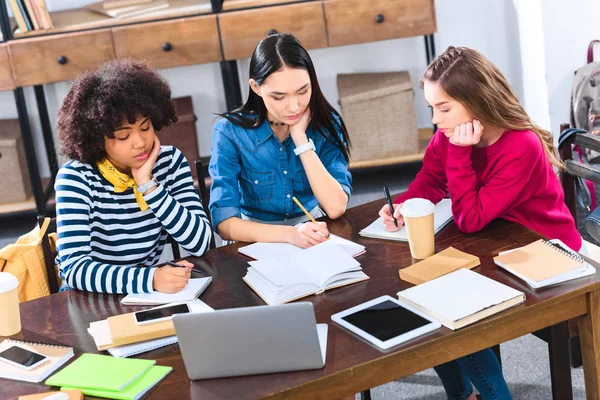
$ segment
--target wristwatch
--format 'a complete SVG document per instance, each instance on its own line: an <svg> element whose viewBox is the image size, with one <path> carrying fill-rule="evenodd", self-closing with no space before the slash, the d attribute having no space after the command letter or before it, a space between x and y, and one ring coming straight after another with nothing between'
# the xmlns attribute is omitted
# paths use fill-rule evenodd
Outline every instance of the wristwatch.
<svg viewBox="0 0 600 400"><path fill-rule="evenodd" d="M138 185L137 188L138 192L142 194L155 187L158 186L159 183L155 177L152 177L150 181L142 185Z"/></svg>
<svg viewBox="0 0 600 400"><path fill-rule="evenodd" d="M295 155L300 155L300 154L309 150L311 150L315 151L316 149L314 143L312 139L308 139L310 140L306 143L300 146L295 148L294 151Z"/></svg>

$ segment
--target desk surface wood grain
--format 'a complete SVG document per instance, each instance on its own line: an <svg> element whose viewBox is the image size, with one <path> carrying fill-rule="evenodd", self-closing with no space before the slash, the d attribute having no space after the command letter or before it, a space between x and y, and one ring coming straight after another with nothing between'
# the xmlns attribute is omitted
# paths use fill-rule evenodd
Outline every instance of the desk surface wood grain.
<svg viewBox="0 0 600 400"><path fill-rule="evenodd" d="M398 346L384 353L331 322L330 315L384 294L395 296L398 291L411 285L400 280L398 270L414 263L407 243L361 238L357 233L377 217L377 211L386 202L382 199L350 210L340 219L328 222L331 232L365 245L368 252L357 259L371 279L304 299L314 304L317 322L329 324L329 331L326 367L318 370L196 381L188 380L178 347L174 345L143 354L139 358L156 359L158 365L171 365L175 370L150 392L148 398L248 399L261 398L338 398L385 383L490 346L587 313L587 295L599 287L599 277L593 276L536 292L512 276L496 267L491 258L500 251L524 245L538 239L539 235L518 224L497 220L477 234L462 234L452 222L436 236L436 251L452 246L480 257L482 265L474 270L524 292L527 296L526 303L455 332L443 328ZM73 346L77 355L86 352L96 353L92 338L86 331L89 323L113 315L139 309L119 305L121 296L81 292L72 290L22 304L22 331L15 338L55 342ZM213 282L200 298L215 309L265 304L242 280L246 272L248 259L237 253L237 244L210 251L202 258L190 258L197 268L213 276ZM4 395L13 398L19 395L47 390L44 385L0 380ZM589 338L597 328L589 326L586 332Z"/></svg>

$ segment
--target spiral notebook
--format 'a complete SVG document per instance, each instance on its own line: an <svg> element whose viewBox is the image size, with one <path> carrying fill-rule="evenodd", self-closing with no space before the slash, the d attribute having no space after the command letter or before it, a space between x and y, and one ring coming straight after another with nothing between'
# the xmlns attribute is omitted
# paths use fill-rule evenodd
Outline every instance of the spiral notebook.
<svg viewBox="0 0 600 400"><path fill-rule="evenodd" d="M536 289L595 274L596 269L558 239L548 240L541 239L524 247L503 253L493 259L496 264L524 281L531 287Z"/></svg>
<svg viewBox="0 0 600 400"><path fill-rule="evenodd" d="M6 339L0 343L0 352L1 352L13 346L18 346L23 348L46 356L49 360L43 364L29 371L0 361L0 378L4 378L30 382L40 382L46 378L60 367L74 355L73 348L65 346L46 343L30 342L12 339Z"/></svg>

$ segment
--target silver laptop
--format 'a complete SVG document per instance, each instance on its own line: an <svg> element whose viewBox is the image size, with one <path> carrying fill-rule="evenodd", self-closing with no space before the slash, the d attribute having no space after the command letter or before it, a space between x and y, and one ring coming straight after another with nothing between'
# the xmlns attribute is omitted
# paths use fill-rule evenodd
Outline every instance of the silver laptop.
<svg viewBox="0 0 600 400"><path fill-rule="evenodd" d="M306 302L297 303L275 306L261 306L221 310L205 313L174 315L173 320L186 370L190 379L203 379L322 368L326 363L327 324L316 324L312 303Z"/></svg>

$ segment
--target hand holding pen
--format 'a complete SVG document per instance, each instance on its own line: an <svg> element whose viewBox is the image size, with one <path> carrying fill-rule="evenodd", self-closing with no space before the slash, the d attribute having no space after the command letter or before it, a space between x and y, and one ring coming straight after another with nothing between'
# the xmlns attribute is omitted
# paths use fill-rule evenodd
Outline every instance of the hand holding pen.
<svg viewBox="0 0 600 400"><path fill-rule="evenodd" d="M292 227L291 235L288 239L288 242L303 248L307 248L328 240L330 235L325 222L317 222L294 196L292 199L311 221Z"/></svg>
<svg viewBox="0 0 600 400"><path fill-rule="evenodd" d="M388 187L384 185L384 193L387 203L387 204L383 206L379 212L379 216L381 217L386 230L391 232L398 231L402 227L404 223L403 218L400 211L402 204L393 204L389 191Z"/></svg>

